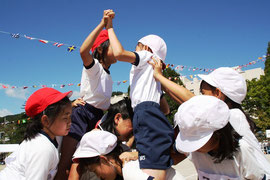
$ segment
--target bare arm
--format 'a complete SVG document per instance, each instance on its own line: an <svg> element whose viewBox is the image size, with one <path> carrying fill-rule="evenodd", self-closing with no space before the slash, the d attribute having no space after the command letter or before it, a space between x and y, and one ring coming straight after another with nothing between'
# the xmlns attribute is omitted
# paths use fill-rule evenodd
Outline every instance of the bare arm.
<svg viewBox="0 0 270 180"><path fill-rule="evenodd" d="M176 102L184 102L188 100L192 97L195 96L193 93L184 87L177 84L163 76L162 71L162 65L161 61L153 57L152 56L153 62L148 62L153 66L154 70L154 76L156 80L160 81L160 82L165 89L166 91L166 88L168 92L172 93L173 96L176 96L174 97L180 100Z"/></svg>
<svg viewBox="0 0 270 180"><path fill-rule="evenodd" d="M108 22L107 23L106 28L108 31L109 38L110 44L111 45L114 56L117 60L127 62L134 63L136 59L136 54L135 56L134 52L128 51L125 50L118 39L114 31L112 24L112 18L108 18Z"/></svg>
<svg viewBox="0 0 270 180"><path fill-rule="evenodd" d="M73 163L71 167L69 175L68 180L79 180L80 179L80 175L79 164L77 163Z"/></svg>
<svg viewBox="0 0 270 180"><path fill-rule="evenodd" d="M88 36L84 41L80 49L80 53L83 63L85 66L89 66L93 61L92 55L90 54L90 50L92 47L97 37L101 31L105 26L105 21L107 17L108 11L110 10L105 10L103 16L103 17L101 21L97 26Z"/></svg>

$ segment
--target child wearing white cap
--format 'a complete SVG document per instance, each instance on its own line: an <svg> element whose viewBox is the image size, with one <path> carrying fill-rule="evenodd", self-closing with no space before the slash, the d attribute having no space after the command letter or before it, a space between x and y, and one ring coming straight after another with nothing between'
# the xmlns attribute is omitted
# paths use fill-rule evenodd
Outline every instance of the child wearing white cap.
<svg viewBox="0 0 270 180"><path fill-rule="evenodd" d="M175 146L176 150L182 153L189 153L189 157L194 164L198 174L198 179L229 179L233 180L240 179L255 179L261 180L270 178L270 174L267 173L266 169L259 164L256 156L254 156L254 147L250 145L235 131L229 122L232 117L231 112L226 104L217 98L212 96L200 95L192 98L181 105L175 115L175 121L178 126L180 131L177 137Z"/></svg>
<svg viewBox="0 0 270 180"><path fill-rule="evenodd" d="M134 108L133 129L136 145L136 147L139 153L139 157L140 167L143 171L156 178L165 179L166 171L173 164L170 156L170 148L173 142L173 128L160 109L160 100L162 92L160 83L154 80L152 67L146 62L150 61L152 56L156 56L164 61L166 57L167 47L163 39L156 35L149 35L140 39L136 47L136 52L125 51L115 34L112 24L112 18L109 17L106 28L108 30L109 38L114 56L120 61L129 62L133 64L130 73L130 95L132 103L132 107Z"/></svg>
<svg viewBox="0 0 270 180"><path fill-rule="evenodd" d="M111 104L108 110L108 111L96 125L95 130L97 130L97 129L109 132L113 134L117 137L117 141L120 143L124 141L126 142L130 142L132 144L134 140L132 132L133 129L132 126L133 110L131 106L131 102L129 98L124 98L124 99L117 102L118 103ZM84 174L89 174L88 172L84 172L83 174L77 172L78 163L73 163L71 167L69 175L69 179L76 179L81 178L86 175ZM129 145L128 143L124 144L120 144L126 149L131 149L127 146ZM104 143L102 142L92 141L94 142L88 142L91 143ZM136 157L138 157L136 152L135 151L130 153L135 154L137 155Z"/></svg>
<svg viewBox="0 0 270 180"><path fill-rule="evenodd" d="M234 118L230 118L230 123L238 134L242 136L250 145L254 147L254 155L260 160L257 162L264 166L268 173L270 173L270 164L261 150L258 141L253 132L252 132L255 126L254 122L244 112L241 107L241 104L245 97L247 91L246 82L242 75L237 72L231 68L227 67L222 67L215 70L207 75L199 75L202 79L201 86L200 86L202 94L214 96L224 101L228 106L230 108L231 114ZM189 99L195 95L184 87L177 84L164 77L162 74L162 64L160 60L154 58L153 62L149 63L153 65L154 71L154 76L156 80L160 81L166 91L173 99L181 104Z"/></svg>
<svg viewBox="0 0 270 180"><path fill-rule="evenodd" d="M117 142L117 137L113 134L109 132L100 130L94 130L87 133L83 136L77 149L74 154L73 159L74 162L79 162L79 169L88 169L96 174L100 178L106 180L122 179L129 180L146 180L150 178L149 175L140 170L138 161L122 162L119 158L119 156L123 151L121 147ZM172 168L167 170L166 180L180 180L184 177L176 171Z"/></svg>

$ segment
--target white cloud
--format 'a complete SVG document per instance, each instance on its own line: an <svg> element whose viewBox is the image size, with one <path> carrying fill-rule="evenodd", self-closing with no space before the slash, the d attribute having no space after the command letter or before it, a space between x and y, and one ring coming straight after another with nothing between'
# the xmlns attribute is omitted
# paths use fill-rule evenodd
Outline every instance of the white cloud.
<svg viewBox="0 0 270 180"><path fill-rule="evenodd" d="M26 100L26 94L28 91L24 89L20 89L16 88L12 89L13 88L7 88L5 91L5 92L8 96L21 99Z"/></svg>
<svg viewBox="0 0 270 180"><path fill-rule="evenodd" d="M3 117L9 115L13 115L13 113L6 109L0 109L0 117Z"/></svg>

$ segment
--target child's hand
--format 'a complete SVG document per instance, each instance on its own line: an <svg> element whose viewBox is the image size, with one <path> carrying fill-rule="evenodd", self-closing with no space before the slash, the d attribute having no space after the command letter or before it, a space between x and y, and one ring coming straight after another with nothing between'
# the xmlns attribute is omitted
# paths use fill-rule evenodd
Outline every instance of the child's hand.
<svg viewBox="0 0 270 180"><path fill-rule="evenodd" d="M72 107L77 107L79 104L84 106L86 102L81 98L80 98L76 99L76 100L72 102Z"/></svg>
<svg viewBox="0 0 270 180"><path fill-rule="evenodd" d="M138 158L138 152L134 151L136 152L123 152L123 153L119 155L120 160L124 163L132 160L137 160Z"/></svg>
<svg viewBox="0 0 270 180"><path fill-rule="evenodd" d="M112 11L114 10L107 10L105 16L106 23L105 28L107 29L112 28L112 20L115 16L115 12Z"/></svg>
<svg viewBox="0 0 270 180"><path fill-rule="evenodd" d="M162 61L162 60L159 59L153 56L152 59L154 61L148 61L149 64L151 64L154 70L154 78L156 78L160 75L162 75L162 70L164 65Z"/></svg>

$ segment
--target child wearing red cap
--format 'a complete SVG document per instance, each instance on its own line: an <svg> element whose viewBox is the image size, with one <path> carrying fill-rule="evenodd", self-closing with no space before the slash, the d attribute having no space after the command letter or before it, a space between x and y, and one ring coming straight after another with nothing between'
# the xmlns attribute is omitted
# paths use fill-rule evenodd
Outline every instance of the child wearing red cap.
<svg viewBox="0 0 270 180"><path fill-rule="evenodd" d="M70 97L72 93L71 91L64 93L62 93L52 88L42 88L33 93L28 99L25 106L25 111L28 116L31 117L31 122L28 126L25 133L24 141L20 144L18 149L6 158L6 168L0 172L0 180L14 179L18 180L27 179L37 179L42 180L53 179L56 173L57 165L59 161L59 155L57 147L58 145L55 136L64 136L68 134L71 123L71 112L72 110L71 103L68 97Z"/></svg>
<svg viewBox="0 0 270 180"><path fill-rule="evenodd" d="M112 51L115 57L120 61L129 62L133 64L130 73L130 94L133 110L134 108L133 127L133 131L137 149L139 153L139 160L140 168L152 178L159 179L165 179L166 175L166 169L170 168L172 164L172 160L170 156L170 148L173 143L173 130L171 125L160 109L161 97L162 92L160 83L156 81L153 76L153 68L146 62L150 61L152 56L156 56L165 61L167 50L166 42L160 37L156 35L149 35L142 38L138 41L135 52L125 50L115 35L112 23L113 14L109 16L107 24L106 28L108 31L110 42L112 46Z"/></svg>
<svg viewBox="0 0 270 180"><path fill-rule="evenodd" d="M73 153L75 152L77 145L83 135L94 128L97 122L97 121L101 119L103 115L103 111L108 109L110 105L110 97L111 99L113 81L110 75L109 69L112 64L116 63L116 59L113 55L109 41L108 34L107 30L102 30L105 26L108 15L112 12L109 10L105 10L101 22L97 26L88 36L83 43L80 49L80 53L83 63L83 67L81 79L80 94L81 98L86 102L85 105L79 105L72 110L72 125L69 134L63 138L61 149L61 157L57 174L55 179L67 179L67 174L66 172L70 169L72 161L71 161ZM90 52L91 49L92 55Z"/></svg>

